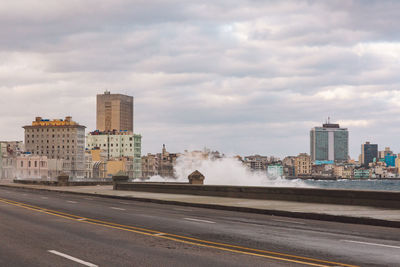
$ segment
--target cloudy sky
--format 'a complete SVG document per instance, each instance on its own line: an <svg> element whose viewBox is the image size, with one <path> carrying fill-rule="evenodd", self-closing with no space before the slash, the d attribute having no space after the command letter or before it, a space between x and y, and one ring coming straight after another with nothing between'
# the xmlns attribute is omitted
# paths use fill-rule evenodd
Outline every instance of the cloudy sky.
<svg viewBox="0 0 400 267"><path fill-rule="evenodd" d="M309 129L320 124L328 117L350 130L350 150L352 158L358 156L361 142L369 140L400 152L400 1L310 1L250 1L241 0L185 1L63 0L15 0L0 4L0 112L0 140L23 139L22 126L28 124L37 116L57 119L71 114L75 120L93 130L95 126L95 95L107 89L115 93L125 93L135 96L135 131L143 136L143 153L160 151L163 142L171 152L207 147L232 154L295 155L301 152L309 152Z"/></svg>

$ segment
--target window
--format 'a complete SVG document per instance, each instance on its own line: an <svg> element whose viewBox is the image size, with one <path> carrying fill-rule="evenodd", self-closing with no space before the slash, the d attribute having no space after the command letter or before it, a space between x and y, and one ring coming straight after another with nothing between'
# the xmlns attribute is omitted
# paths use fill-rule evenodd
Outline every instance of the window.
<svg viewBox="0 0 400 267"><path fill-rule="evenodd" d="M34 166L37 167L37 161L34 161Z"/></svg>
<svg viewBox="0 0 400 267"><path fill-rule="evenodd" d="M23 167L23 161L20 162L21 167Z"/></svg>
<svg viewBox="0 0 400 267"><path fill-rule="evenodd" d="M31 167L31 161L28 162L28 167Z"/></svg>

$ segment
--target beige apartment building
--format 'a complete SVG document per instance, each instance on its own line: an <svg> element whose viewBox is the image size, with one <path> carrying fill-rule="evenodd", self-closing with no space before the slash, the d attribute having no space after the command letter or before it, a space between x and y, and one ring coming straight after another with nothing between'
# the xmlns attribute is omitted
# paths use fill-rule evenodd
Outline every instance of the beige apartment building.
<svg viewBox="0 0 400 267"><path fill-rule="evenodd" d="M311 158L308 154L304 153L300 153L295 159L295 176L304 176L311 175L312 173L312 167Z"/></svg>
<svg viewBox="0 0 400 267"><path fill-rule="evenodd" d="M132 96L130 96L119 94L111 94L108 90L102 94L97 95L97 108L96 125L97 129L101 132L114 131L112 130L122 131L126 131L133 132L134 127L133 126L133 103L134 101Z"/></svg>
<svg viewBox="0 0 400 267"><path fill-rule="evenodd" d="M85 171L85 158L84 154L85 148L85 126L80 125L76 122L72 121L72 117L66 117L64 120L60 119L56 119L51 121L37 116L34 122L30 125L22 127L25 129L25 150L33 155L45 156L50 160L62 160L62 171L73 177L84 177Z"/></svg>
<svg viewBox="0 0 400 267"><path fill-rule="evenodd" d="M159 163L159 161L157 155L156 155L149 153L145 156L142 156L141 163L142 161L142 176L143 178L147 178L158 175Z"/></svg>

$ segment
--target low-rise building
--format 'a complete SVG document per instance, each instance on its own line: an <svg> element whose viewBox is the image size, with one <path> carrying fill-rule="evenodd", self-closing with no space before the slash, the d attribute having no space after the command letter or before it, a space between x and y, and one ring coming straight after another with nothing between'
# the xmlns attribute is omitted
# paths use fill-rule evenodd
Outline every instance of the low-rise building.
<svg viewBox="0 0 400 267"><path fill-rule="evenodd" d="M366 179L370 178L370 170L365 168L357 168L353 170L355 171L354 172L353 177L356 179Z"/></svg>
<svg viewBox="0 0 400 267"><path fill-rule="evenodd" d="M268 165L267 170L267 175L271 177L282 177L284 173L283 172L283 166L280 164L271 164L273 165Z"/></svg>
<svg viewBox="0 0 400 267"><path fill-rule="evenodd" d="M351 165L334 165L333 168L333 175L337 178L344 179L348 179L352 178L354 169L355 168Z"/></svg>
<svg viewBox="0 0 400 267"><path fill-rule="evenodd" d="M153 154L149 153L145 156L142 156L142 177L146 179L151 177L154 176L158 175L158 173L159 165L158 167L159 162L157 156Z"/></svg>
<svg viewBox="0 0 400 267"><path fill-rule="evenodd" d="M48 165L48 161L46 156L40 156L28 154L22 154L17 156L15 160L16 161L15 172L15 177L23 179L49 179Z"/></svg>
<svg viewBox="0 0 400 267"><path fill-rule="evenodd" d="M24 145L22 141L0 141L0 179L11 179L15 178L16 157L22 154L24 150Z"/></svg>
<svg viewBox="0 0 400 267"><path fill-rule="evenodd" d="M250 155L252 156L245 156L244 159L244 164L249 167L250 170L255 171L261 171L265 172L267 169L267 164L270 162L268 157L266 156L254 155Z"/></svg>
<svg viewBox="0 0 400 267"><path fill-rule="evenodd" d="M296 157L295 162L295 176L311 176L312 172L312 170L311 157L306 153L301 153Z"/></svg>
<svg viewBox="0 0 400 267"><path fill-rule="evenodd" d="M161 154L157 154L158 160L158 167L159 165L158 174L162 177L176 177L174 170L174 165L175 167L177 159L180 155L176 153L169 153L166 149L165 145L163 145L162 153Z"/></svg>
<svg viewBox="0 0 400 267"><path fill-rule="evenodd" d="M90 133L86 136L87 144L87 149L92 150L100 149L105 152L108 161L132 161L132 163L126 163L130 166L129 168L130 178L141 178L142 176L141 144L141 135L137 134L127 131L117 131L101 132L97 130ZM110 173L107 169L108 175Z"/></svg>

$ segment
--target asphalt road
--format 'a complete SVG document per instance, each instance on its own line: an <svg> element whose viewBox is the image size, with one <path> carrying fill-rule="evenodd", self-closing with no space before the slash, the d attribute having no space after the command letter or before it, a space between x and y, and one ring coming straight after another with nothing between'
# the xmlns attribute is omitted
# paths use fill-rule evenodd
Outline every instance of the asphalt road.
<svg viewBox="0 0 400 267"><path fill-rule="evenodd" d="M104 198L71 194L10 188L0 188L0 266L246 266L400 266L400 229L299 219L226 211Z"/></svg>

